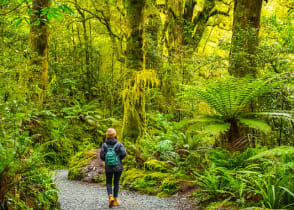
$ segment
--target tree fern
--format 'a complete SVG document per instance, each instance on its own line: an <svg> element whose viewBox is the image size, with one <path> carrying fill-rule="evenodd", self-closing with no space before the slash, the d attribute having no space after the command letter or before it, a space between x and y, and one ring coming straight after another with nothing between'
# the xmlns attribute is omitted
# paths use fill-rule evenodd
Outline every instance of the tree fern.
<svg viewBox="0 0 294 210"><path fill-rule="evenodd" d="M195 95L199 98L203 100L215 110L216 114L195 117L194 121L208 123L203 130L206 133L217 136L221 133L231 132L232 135L227 135L230 141L238 139L245 140L241 135L239 131L240 124L247 127L259 130L265 133L269 133L271 130L270 126L264 121L260 119L256 119L257 113L248 113L248 104L256 98L268 92L280 83L274 77L255 79L247 77L241 79L239 78L229 77L212 83L201 89L190 86L186 86L186 90L185 92L195 97ZM281 116L291 118L292 116L285 114L272 113L275 116ZM227 123L231 123L231 130Z"/></svg>
<svg viewBox="0 0 294 210"><path fill-rule="evenodd" d="M219 113L224 117L228 119L234 117L239 114L248 103L255 98L264 94L270 90L274 84L269 84L270 80L269 79L265 80L262 79L258 80L253 80L249 78L238 79L231 77L223 81L218 81L209 85L206 89L196 89L192 87L188 87L187 89L205 101Z"/></svg>

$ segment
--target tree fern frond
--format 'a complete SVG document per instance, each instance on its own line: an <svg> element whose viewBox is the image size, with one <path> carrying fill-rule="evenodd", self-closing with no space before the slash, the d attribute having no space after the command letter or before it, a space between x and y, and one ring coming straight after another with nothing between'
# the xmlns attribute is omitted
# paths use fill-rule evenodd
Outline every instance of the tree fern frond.
<svg viewBox="0 0 294 210"><path fill-rule="evenodd" d="M269 83L269 79L265 80L261 79L257 80L253 80L253 78L249 78L237 79L233 77L229 77L224 80L219 81L209 84L205 90L201 89L197 89L189 86L189 90L200 98L205 101L220 114L227 118L227 119L231 118L236 117L251 100L265 93L270 90L273 85Z"/></svg>
<svg viewBox="0 0 294 210"><path fill-rule="evenodd" d="M223 121L221 117L222 116L212 115L198 115L198 116L191 120L189 121L192 122L206 122L210 123L208 122L217 123L223 123Z"/></svg>
<svg viewBox="0 0 294 210"><path fill-rule="evenodd" d="M240 122L244 124L250 128L256 129L261 131L265 133L269 133L271 130L271 128L265 121L257 119L241 118L239 118Z"/></svg>
<svg viewBox="0 0 294 210"><path fill-rule="evenodd" d="M285 120L294 122L294 113L291 111L286 111L288 112L282 111L280 112L265 112L249 113L252 115L261 115L266 116L272 118L276 118L283 119Z"/></svg>
<svg viewBox="0 0 294 210"><path fill-rule="evenodd" d="M222 133L224 133L229 130L230 126L230 123L217 123L213 124L210 124L206 126L205 127L202 131L207 134L210 135L218 136L219 135Z"/></svg>
<svg viewBox="0 0 294 210"><path fill-rule="evenodd" d="M276 156L289 155L294 155L294 147L290 146L282 146L261 152L254 156L248 159L250 160L262 158L267 158Z"/></svg>

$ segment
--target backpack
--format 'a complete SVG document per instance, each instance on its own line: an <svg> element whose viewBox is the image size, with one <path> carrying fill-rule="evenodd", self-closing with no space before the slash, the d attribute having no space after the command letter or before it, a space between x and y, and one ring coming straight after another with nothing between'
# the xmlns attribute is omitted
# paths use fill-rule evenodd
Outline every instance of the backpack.
<svg viewBox="0 0 294 210"><path fill-rule="evenodd" d="M116 166L118 163L118 156L116 154L115 150L118 144L117 142L113 147L109 147L105 142L104 144L106 145L107 149L106 158L105 156L105 161L106 165L111 166Z"/></svg>

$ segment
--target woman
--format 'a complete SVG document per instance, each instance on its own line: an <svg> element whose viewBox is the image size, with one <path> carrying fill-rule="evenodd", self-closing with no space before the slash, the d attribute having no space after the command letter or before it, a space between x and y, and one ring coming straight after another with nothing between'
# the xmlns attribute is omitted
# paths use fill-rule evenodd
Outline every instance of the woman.
<svg viewBox="0 0 294 210"><path fill-rule="evenodd" d="M119 201L117 200L119 188L119 182L123 169L122 159L126 156L126 151L122 143L118 142L117 140L116 133L115 129L111 128L109 128L106 133L106 141L102 146L100 154L100 157L105 163L106 180L107 190L109 198L109 207L116 206L120 205ZM112 195L112 179L114 187Z"/></svg>

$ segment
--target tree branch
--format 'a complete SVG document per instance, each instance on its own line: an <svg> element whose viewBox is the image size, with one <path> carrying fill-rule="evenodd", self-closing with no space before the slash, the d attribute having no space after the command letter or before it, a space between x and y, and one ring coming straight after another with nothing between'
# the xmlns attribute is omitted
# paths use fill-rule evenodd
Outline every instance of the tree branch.
<svg viewBox="0 0 294 210"><path fill-rule="evenodd" d="M217 15L223 15L229 17L229 10L228 12L218 11L220 10L215 10L209 14L209 18L210 17Z"/></svg>
<svg viewBox="0 0 294 210"><path fill-rule="evenodd" d="M11 10L4 13L0 13L1 16L4 16L12 12L17 10L25 1L22 1L21 3Z"/></svg>

